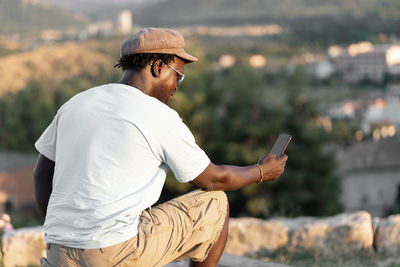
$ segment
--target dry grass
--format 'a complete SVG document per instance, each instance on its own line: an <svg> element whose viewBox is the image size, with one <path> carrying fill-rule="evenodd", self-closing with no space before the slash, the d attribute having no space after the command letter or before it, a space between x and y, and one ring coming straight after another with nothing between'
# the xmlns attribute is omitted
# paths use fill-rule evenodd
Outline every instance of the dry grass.
<svg viewBox="0 0 400 267"><path fill-rule="evenodd" d="M0 95L9 91L15 92L25 87L28 82L33 79L40 80L46 80L53 79L58 80L71 79L85 73L95 76L99 73L100 69L112 69L115 60L107 55L85 47L84 45L75 43L66 43L57 45L43 46L31 51L7 56L0 58L0 75L1 79L0 88Z"/></svg>

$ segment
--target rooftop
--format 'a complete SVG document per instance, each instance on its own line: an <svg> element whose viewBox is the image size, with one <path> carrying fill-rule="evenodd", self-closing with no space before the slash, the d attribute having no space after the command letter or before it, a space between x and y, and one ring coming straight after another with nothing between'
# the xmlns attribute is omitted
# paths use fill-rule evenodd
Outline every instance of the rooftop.
<svg viewBox="0 0 400 267"><path fill-rule="evenodd" d="M29 153L25 153L13 151L6 151L2 150L1 152L0 150L0 174L6 172L12 172L35 164L37 158L36 154Z"/></svg>
<svg viewBox="0 0 400 267"><path fill-rule="evenodd" d="M400 136L398 133L397 135L376 141L372 140L367 140L353 145L344 149L340 152L338 160L340 172L344 173L375 170L380 169L394 169L392 168L400 169Z"/></svg>

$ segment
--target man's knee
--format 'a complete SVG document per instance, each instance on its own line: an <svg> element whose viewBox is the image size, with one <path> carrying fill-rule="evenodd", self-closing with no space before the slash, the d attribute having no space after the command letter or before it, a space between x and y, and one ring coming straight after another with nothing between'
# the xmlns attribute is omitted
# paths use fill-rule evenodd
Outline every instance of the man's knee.
<svg viewBox="0 0 400 267"><path fill-rule="evenodd" d="M223 191L208 191L208 194L209 192L211 198L216 198L219 204L219 211L225 214L225 224L228 224L229 214L229 202L226 193Z"/></svg>
<svg viewBox="0 0 400 267"><path fill-rule="evenodd" d="M187 212L195 214L200 213L204 215L210 216L214 219L223 217L225 222L229 216L229 205L227 196L224 191L207 191L200 189L198 189L174 199L163 204L175 203L176 202L181 204L177 205L172 205L174 208L182 206ZM206 213L202 213L201 209L206 209ZM193 216L196 217L197 215Z"/></svg>
<svg viewBox="0 0 400 267"><path fill-rule="evenodd" d="M221 203L226 203L226 205L229 205L226 193L223 191L209 191L213 196L214 197L218 199Z"/></svg>
<svg viewBox="0 0 400 267"><path fill-rule="evenodd" d="M221 210L225 210L226 208L227 217L229 217L229 202L226 193L223 191L202 191L206 194L211 198L217 199L218 202Z"/></svg>
<svg viewBox="0 0 400 267"><path fill-rule="evenodd" d="M229 201L225 192L223 191L213 191L217 193L216 194L223 209L225 206L226 210L226 219L225 224L228 224L229 220L229 212L230 214L229 207Z"/></svg>

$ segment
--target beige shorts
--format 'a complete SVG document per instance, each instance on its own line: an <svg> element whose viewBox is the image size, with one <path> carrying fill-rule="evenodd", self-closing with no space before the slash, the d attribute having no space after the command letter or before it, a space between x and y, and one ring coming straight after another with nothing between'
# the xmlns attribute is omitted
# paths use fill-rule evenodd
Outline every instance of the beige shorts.
<svg viewBox="0 0 400 267"><path fill-rule="evenodd" d="M47 259L42 257L41 262L43 267L54 266L60 267L79 266L95 267L120 266L162 266L172 261L186 258L190 258L196 261L203 261L222 230L225 220L227 209L227 199L225 193L221 191L208 192L201 190L197 190L166 202L150 209L143 211L140 218L139 232L136 236L124 242L109 247L98 249L85 249L71 248L53 244L47 244Z"/></svg>

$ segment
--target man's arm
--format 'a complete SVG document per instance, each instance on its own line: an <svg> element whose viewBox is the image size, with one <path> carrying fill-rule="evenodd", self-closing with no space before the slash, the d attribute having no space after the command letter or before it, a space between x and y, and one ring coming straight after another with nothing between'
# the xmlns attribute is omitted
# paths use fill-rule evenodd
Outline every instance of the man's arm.
<svg viewBox="0 0 400 267"><path fill-rule="evenodd" d="M53 179L55 162L47 158L40 153L34 170L34 181L36 201L41 215L45 220L48 203L52 190L52 181Z"/></svg>
<svg viewBox="0 0 400 267"><path fill-rule="evenodd" d="M235 190L253 183L259 182L261 177L259 167L254 165L250 166L242 167L223 165L217 165L210 163L206 169L196 178L191 183L196 186L210 191L219 190ZM286 161L289 158L285 155L279 158L272 154L265 156L260 162L263 171L264 181L268 181L275 180L283 173Z"/></svg>

